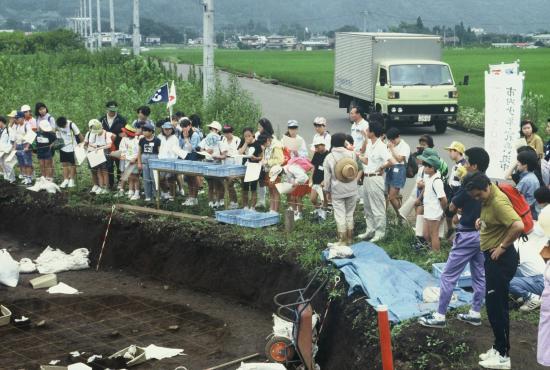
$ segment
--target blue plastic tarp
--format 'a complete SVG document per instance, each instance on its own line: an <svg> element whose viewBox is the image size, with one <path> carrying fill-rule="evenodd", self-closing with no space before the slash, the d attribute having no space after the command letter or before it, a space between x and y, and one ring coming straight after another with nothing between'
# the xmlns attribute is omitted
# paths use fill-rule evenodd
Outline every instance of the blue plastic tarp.
<svg viewBox="0 0 550 370"><path fill-rule="evenodd" d="M371 306L386 305L389 311L390 322L398 322L424 315L437 309L437 303L424 303L422 298L423 290L427 287L439 287L439 280L415 264L407 261L391 259L383 249L370 242L362 242L352 246L355 258L346 259L335 259L331 260L343 273L350 287L347 295L362 290L367 296L367 301ZM455 308L471 303L472 294L461 289L455 289L458 300L451 303L450 307Z"/></svg>

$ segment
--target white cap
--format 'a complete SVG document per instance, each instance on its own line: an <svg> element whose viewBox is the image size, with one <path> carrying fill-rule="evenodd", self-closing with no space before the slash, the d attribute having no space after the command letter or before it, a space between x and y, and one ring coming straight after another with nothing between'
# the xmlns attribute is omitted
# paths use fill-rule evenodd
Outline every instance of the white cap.
<svg viewBox="0 0 550 370"><path fill-rule="evenodd" d="M314 120L314 124L316 124L326 126L327 122L325 118L323 117L316 117Z"/></svg>
<svg viewBox="0 0 550 370"><path fill-rule="evenodd" d="M31 111L31 107L28 105L22 105L20 111L22 112Z"/></svg>
<svg viewBox="0 0 550 370"><path fill-rule="evenodd" d="M209 128L213 128L218 130L218 132L220 132L222 131L222 127L220 123L218 121L214 121L208 125Z"/></svg>
<svg viewBox="0 0 550 370"><path fill-rule="evenodd" d="M46 120L41 120L39 123L39 127L41 131L48 132L52 132L53 130L53 129L50 123Z"/></svg>
<svg viewBox="0 0 550 370"><path fill-rule="evenodd" d="M326 144L325 140L321 137L319 136L315 136L313 140L313 146L316 146L321 144L326 145Z"/></svg>
<svg viewBox="0 0 550 370"><path fill-rule="evenodd" d="M298 121L294 120L289 120L287 124L287 127L290 128L298 128L299 126L299 125Z"/></svg>

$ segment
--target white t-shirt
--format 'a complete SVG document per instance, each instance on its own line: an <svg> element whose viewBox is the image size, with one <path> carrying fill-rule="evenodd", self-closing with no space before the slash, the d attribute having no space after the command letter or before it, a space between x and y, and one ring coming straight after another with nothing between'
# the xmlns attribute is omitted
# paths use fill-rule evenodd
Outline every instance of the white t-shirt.
<svg viewBox="0 0 550 370"><path fill-rule="evenodd" d="M291 158L297 157L294 151L298 151L298 157L302 157L307 158L308 154L305 140L298 134L294 139L284 134L281 141L284 148L288 148L291 152Z"/></svg>
<svg viewBox="0 0 550 370"><path fill-rule="evenodd" d="M519 252L520 260L520 264L518 267L518 275L529 277L529 276L542 275L545 270L545 263L540 254L541 249L546 244L548 239L536 221L533 231L528 235L528 239L525 243L520 237L515 244L516 248Z"/></svg>
<svg viewBox="0 0 550 370"><path fill-rule="evenodd" d="M379 138L373 143L370 139L367 142L365 154L368 160L368 164L363 164L363 170L365 174L370 174L374 173L392 157L385 143Z"/></svg>
<svg viewBox="0 0 550 370"><path fill-rule="evenodd" d="M179 148L179 141L176 135L172 134L168 138L164 135L160 134L158 137L161 143L159 150L158 158L161 159L174 159L174 160L178 158L176 152Z"/></svg>
<svg viewBox="0 0 550 370"><path fill-rule="evenodd" d="M239 154L238 152L238 148L242 140L234 135L231 142L228 142L227 138L224 136L221 141L224 147L227 151L227 158L223 162L224 164L233 165L242 165L242 157L235 157Z"/></svg>
<svg viewBox="0 0 550 370"><path fill-rule="evenodd" d="M49 122L53 130L55 131L57 126L55 122L55 120L48 112L44 117L40 116L36 118L36 124L38 128L39 126L41 121L45 121Z"/></svg>
<svg viewBox="0 0 550 370"><path fill-rule="evenodd" d="M353 123L351 127L351 135L354 141L354 144L355 152L358 153L360 152L362 145L365 139L362 134L362 131L368 130L369 126L369 125L367 121L363 119L358 123Z"/></svg>
<svg viewBox="0 0 550 370"><path fill-rule="evenodd" d="M424 181L425 185L423 198L424 212L424 218L428 220L440 220L443 215L443 209L441 208L440 199L446 196L445 194L443 181L440 176L439 172L430 177L425 178Z"/></svg>
<svg viewBox="0 0 550 370"><path fill-rule="evenodd" d="M401 156L404 156L406 160L398 162L401 164L406 164L410 155L410 147L402 138L399 143L395 148L395 150L401 158Z"/></svg>
<svg viewBox="0 0 550 370"><path fill-rule="evenodd" d="M0 152L2 152L7 153L11 151L13 138L12 137L12 129L5 127L2 131L1 129L0 138Z"/></svg>
<svg viewBox="0 0 550 370"><path fill-rule="evenodd" d="M331 147L331 136L328 132L324 131L326 132L322 135L320 135L317 133L314 135L313 140L312 142L315 142L316 138L321 137L323 140L325 144L325 147L327 151L330 151ZM311 146L310 147L311 151L315 151L315 147L312 143Z"/></svg>
<svg viewBox="0 0 550 370"><path fill-rule="evenodd" d="M134 160L137 158L139 149L139 141L136 137L132 138L128 137L123 137L119 145L119 150L121 153L121 155L125 157L125 160L129 162Z"/></svg>
<svg viewBox="0 0 550 370"><path fill-rule="evenodd" d="M87 133L85 137L85 141L88 145L87 150L89 152L97 150L98 147L105 147L102 149L107 149L111 146L112 142L112 134L104 130L103 133L98 135L90 132Z"/></svg>
<svg viewBox="0 0 550 370"><path fill-rule="evenodd" d="M13 139L16 143L17 144L23 144L24 142L23 137L24 139L24 137L28 131L32 130L32 128L26 123L21 124L23 125L16 124L10 129L13 130L12 134L13 136L12 141Z"/></svg>
<svg viewBox="0 0 550 370"><path fill-rule="evenodd" d="M65 144L65 146L61 148L61 151L66 152L74 152L74 145L76 142L75 136L80 135L80 131L76 124L70 121L68 121L65 128L57 127L56 132L57 136L63 140Z"/></svg>

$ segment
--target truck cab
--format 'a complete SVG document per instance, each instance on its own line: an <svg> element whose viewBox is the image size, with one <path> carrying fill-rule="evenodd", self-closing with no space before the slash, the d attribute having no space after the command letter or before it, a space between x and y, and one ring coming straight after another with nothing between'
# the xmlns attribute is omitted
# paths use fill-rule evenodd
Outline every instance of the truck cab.
<svg viewBox="0 0 550 370"><path fill-rule="evenodd" d="M441 62L425 60L388 60L381 61L378 67L378 76L375 91L374 109L384 115L387 126L421 125L434 125L437 132L441 133L445 132L448 122L455 122L458 109L458 93L451 70L448 64Z"/></svg>
<svg viewBox="0 0 550 370"><path fill-rule="evenodd" d="M360 106L368 112L382 112L386 126L435 126L436 132L441 133L445 132L448 123L456 121L458 109L458 93L450 66L441 61L442 52L441 37L432 35L387 33L336 33L334 91L339 98L339 106L349 110L355 106Z"/></svg>

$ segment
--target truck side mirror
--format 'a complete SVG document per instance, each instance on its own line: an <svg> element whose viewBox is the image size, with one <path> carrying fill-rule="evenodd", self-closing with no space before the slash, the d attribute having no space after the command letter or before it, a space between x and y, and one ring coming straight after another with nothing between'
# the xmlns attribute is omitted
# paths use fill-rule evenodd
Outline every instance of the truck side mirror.
<svg viewBox="0 0 550 370"><path fill-rule="evenodd" d="M469 75L465 75L463 79L463 85L465 86L469 85Z"/></svg>

